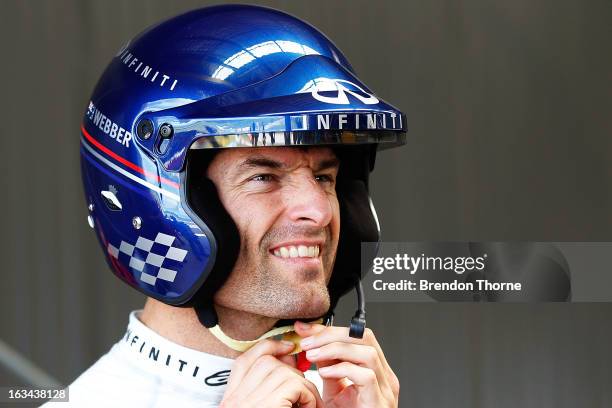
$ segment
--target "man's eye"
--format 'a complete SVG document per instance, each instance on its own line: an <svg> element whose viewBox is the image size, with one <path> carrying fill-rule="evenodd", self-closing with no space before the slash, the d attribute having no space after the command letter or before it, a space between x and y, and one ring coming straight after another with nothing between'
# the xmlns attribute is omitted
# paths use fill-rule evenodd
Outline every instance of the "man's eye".
<svg viewBox="0 0 612 408"><path fill-rule="evenodd" d="M315 176L315 179L320 182L330 183L334 182L334 178L330 175L319 175Z"/></svg>
<svg viewBox="0 0 612 408"><path fill-rule="evenodd" d="M254 176L250 179L251 181L264 182L268 182L273 181L274 177L273 175L269 174L261 174Z"/></svg>

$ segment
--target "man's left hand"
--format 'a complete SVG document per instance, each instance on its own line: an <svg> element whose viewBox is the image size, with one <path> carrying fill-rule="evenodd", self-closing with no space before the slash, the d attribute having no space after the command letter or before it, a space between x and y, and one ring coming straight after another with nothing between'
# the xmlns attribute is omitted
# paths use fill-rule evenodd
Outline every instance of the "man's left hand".
<svg viewBox="0 0 612 408"><path fill-rule="evenodd" d="M323 400L327 408L345 407L362 408L394 408L398 406L399 388L399 381L387 362L373 332L366 327L363 339L349 338L349 331L347 327L324 326L319 324L308 324L296 321L295 327L296 333L304 338L301 343L302 350L306 350L306 356L308 360L316 364L320 375L323 379Z"/></svg>

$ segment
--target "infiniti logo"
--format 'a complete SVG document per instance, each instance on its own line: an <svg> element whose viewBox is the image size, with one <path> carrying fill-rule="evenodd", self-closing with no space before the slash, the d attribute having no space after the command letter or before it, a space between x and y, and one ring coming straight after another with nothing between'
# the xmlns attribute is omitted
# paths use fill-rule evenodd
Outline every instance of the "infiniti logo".
<svg viewBox="0 0 612 408"><path fill-rule="evenodd" d="M347 80L339 79L334 79L321 77L307 82L305 86L297 93L311 92L312 96L319 101L326 103L344 105L350 104L347 93L358 99L363 103L369 105L374 104L378 104L379 100L373 95L367 92L359 86ZM319 94L327 91L337 91L337 96L328 96Z"/></svg>

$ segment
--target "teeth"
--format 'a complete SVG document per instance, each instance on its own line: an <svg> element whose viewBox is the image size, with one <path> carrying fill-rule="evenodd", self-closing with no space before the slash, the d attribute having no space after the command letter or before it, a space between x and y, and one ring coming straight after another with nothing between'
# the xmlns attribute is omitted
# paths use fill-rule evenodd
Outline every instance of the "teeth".
<svg viewBox="0 0 612 408"><path fill-rule="evenodd" d="M289 256L289 250L285 247L281 247L280 250L280 254L282 258L288 258Z"/></svg>
<svg viewBox="0 0 612 408"><path fill-rule="evenodd" d="M297 246L290 246L282 247L278 248L273 251L274 255L283 258L299 258L297 257L306 258L304 257L314 258L318 257L320 251L319 246L310 246L301 245Z"/></svg>

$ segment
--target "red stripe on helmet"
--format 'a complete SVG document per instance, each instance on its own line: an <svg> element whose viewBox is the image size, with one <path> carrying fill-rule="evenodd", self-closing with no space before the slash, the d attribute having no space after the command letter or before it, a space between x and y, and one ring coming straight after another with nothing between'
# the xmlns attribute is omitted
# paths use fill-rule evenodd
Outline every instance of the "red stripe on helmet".
<svg viewBox="0 0 612 408"><path fill-rule="evenodd" d="M157 181L175 188L179 190L179 184L173 181L160 177L157 175L148 171L147 171L133 163L118 155L111 150L106 147L93 138L85 129L84 125L81 125L81 130L86 139L90 142L100 150L131 169Z"/></svg>

